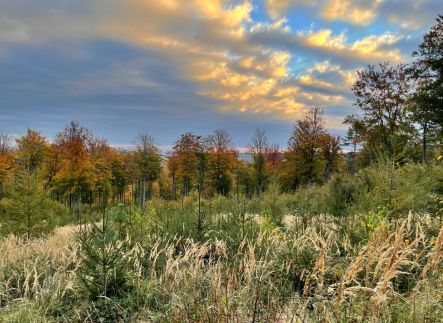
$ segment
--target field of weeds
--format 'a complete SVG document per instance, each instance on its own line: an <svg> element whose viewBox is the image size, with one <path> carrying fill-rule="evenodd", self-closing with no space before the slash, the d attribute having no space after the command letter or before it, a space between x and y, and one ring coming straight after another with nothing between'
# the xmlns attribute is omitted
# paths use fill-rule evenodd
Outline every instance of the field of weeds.
<svg viewBox="0 0 443 323"><path fill-rule="evenodd" d="M371 226L365 225L368 217L339 218L323 215L305 219L291 215L285 217L283 226L273 227L265 219L257 222L251 215L248 231L236 241L229 240L232 234L223 239L212 233L201 239L162 235L148 230L146 235L134 237L131 232L139 229L128 227L123 231L111 216L104 218L105 222L87 227L60 227L47 237L25 240L12 235L0 240L0 322L83 322L112 321L171 322L309 322L313 321L340 322L439 322L443 316L443 273L441 264L443 251L443 229L439 219L426 214L409 214L394 220L383 220Z"/></svg>

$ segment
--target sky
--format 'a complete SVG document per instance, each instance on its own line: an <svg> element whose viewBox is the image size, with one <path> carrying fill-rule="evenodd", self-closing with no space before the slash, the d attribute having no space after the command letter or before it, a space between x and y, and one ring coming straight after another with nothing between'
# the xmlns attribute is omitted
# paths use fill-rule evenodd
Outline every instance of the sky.
<svg viewBox="0 0 443 323"><path fill-rule="evenodd" d="M438 13L443 13L443 1L437 0L145 0L0 0L0 129L14 136L23 135L28 127L39 130L51 140L70 120L76 120L100 137L106 137L112 145L130 145L139 132L149 132L160 146L171 146L182 132L191 131L205 136L218 128L224 128L231 134L237 147L246 147L256 127L265 129L270 142L285 147L295 121L301 118L311 106L321 106L324 111L327 130L342 136L346 130L342 123L345 116L360 112L353 106L352 85L356 79L356 71L385 60L392 63L409 62L424 34L433 24Z"/></svg>

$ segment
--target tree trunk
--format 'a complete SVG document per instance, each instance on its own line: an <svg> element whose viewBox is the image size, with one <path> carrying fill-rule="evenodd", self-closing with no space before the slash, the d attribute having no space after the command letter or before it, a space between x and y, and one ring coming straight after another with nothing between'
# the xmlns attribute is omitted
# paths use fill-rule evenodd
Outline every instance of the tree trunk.
<svg viewBox="0 0 443 323"><path fill-rule="evenodd" d="M423 163L426 163L427 157L427 127L428 125L426 121L423 126Z"/></svg>
<svg viewBox="0 0 443 323"><path fill-rule="evenodd" d="M132 178L131 181L131 199L130 201L131 205L134 204L134 183Z"/></svg>
<svg viewBox="0 0 443 323"><path fill-rule="evenodd" d="M184 191L183 189L184 194L182 195L187 196L188 196L188 192L189 180L186 176L184 179Z"/></svg>
<svg viewBox="0 0 443 323"><path fill-rule="evenodd" d="M148 196L149 200L151 200L153 196L153 181L151 180L149 180L149 189Z"/></svg>
<svg viewBox="0 0 443 323"><path fill-rule="evenodd" d="M146 193L146 177L143 177L142 185L141 202L141 208L143 211L145 207Z"/></svg>
<svg viewBox="0 0 443 323"><path fill-rule="evenodd" d="M137 204L138 202L141 208L142 194L142 189L141 180L139 177L138 182L138 189L139 189L138 193L138 197L137 197L138 199Z"/></svg>
<svg viewBox="0 0 443 323"><path fill-rule="evenodd" d="M331 166L329 162L326 165L324 172L324 181L327 182L329 180L330 176L330 172Z"/></svg>
<svg viewBox="0 0 443 323"><path fill-rule="evenodd" d="M352 173L355 174L357 169L356 151L356 145L354 142L353 149L353 166Z"/></svg>
<svg viewBox="0 0 443 323"><path fill-rule="evenodd" d="M237 171L237 175L236 186L236 190L237 200L239 200L239 184L240 174L238 168Z"/></svg>
<svg viewBox="0 0 443 323"><path fill-rule="evenodd" d="M92 211L93 195L92 190L91 189L89 192L89 209L91 213Z"/></svg>
<svg viewBox="0 0 443 323"><path fill-rule="evenodd" d="M176 200L176 182L175 175L173 175L172 178L172 196L173 200Z"/></svg>
<svg viewBox="0 0 443 323"><path fill-rule="evenodd" d="M81 210L82 206L81 193L81 191L79 187L78 194L78 218L80 226L81 226L82 222L82 215Z"/></svg>

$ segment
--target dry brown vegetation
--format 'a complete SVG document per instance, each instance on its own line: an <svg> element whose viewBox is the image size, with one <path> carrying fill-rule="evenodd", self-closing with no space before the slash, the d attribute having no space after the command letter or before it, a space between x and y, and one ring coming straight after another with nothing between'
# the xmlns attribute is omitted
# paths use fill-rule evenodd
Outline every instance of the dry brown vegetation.
<svg viewBox="0 0 443 323"><path fill-rule="evenodd" d="M299 218L291 218L284 227L270 229L262 225L256 240L244 239L234 251L222 240L199 242L178 237L153 239L144 243L131 243L127 236L128 248L120 255L127 265L134 288L131 298L137 309L136 313L127 313L124 304L115 304L122 318L146 321L253 322L359 321L417 321L437 322L443 315L442 253L443 243L443 229L438 220L426 214L410 214L405 218L383 223L369 232L367 240L358 244L352 243L349 232L360 225L358 216L354 223L341 221L326 215L311 218L306 224ZM86 303L77 282L76 271L81 260L72 227L60 227L49 237L27 241L11 235L0 242L0 301L2 305L1 318L5 322L84 321L97 321L100 317L94 304ZM54 316L55 307L60 307L58 316ZM434 236L436 226L442 228Z"/></svg>

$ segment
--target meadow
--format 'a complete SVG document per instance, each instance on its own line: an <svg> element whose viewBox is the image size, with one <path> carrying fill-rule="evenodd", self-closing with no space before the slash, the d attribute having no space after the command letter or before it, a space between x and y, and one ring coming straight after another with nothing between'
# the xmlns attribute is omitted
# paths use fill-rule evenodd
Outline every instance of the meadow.
<svg viewBox="0 0 443 323"><path fill-rule="evenodd" d="M394 170L382 165L360 171L353 175L334 177L325 185L311 186L290 194L280 192L277 183L259 197L217 197L199 200L196 193L179 201L156 199L149 200L144 211L132 204L117 204L89 211L88 205L75 205L72 210L75 220L71 225L58 226L45 235L29 239L11 234L1 239L0 246L0 322L109 322L116 321L153 322L388 322L439 322L443 316L443 233L441 204L443 183L443 169L439 163L427 166L410 164Z"/></svg>

